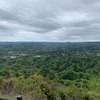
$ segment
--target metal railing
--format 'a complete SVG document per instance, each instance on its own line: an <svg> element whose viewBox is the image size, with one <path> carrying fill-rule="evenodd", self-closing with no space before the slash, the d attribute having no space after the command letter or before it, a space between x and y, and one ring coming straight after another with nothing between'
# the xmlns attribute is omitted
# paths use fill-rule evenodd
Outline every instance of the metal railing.
<svg viewBox="0 0 100 100"><path fill-rule="evenodd" d="M22 100L22 96L17 96L17 98L15 99L10 99L4 98L0 98L0 100Z"/></svg>

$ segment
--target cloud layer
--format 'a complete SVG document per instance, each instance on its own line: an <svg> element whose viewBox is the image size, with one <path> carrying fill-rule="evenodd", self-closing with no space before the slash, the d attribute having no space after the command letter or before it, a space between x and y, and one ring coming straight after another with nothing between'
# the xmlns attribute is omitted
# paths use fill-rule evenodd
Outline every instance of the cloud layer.
<svg viewBox="0 0 100 100"><path fill-rule="evenodd" d="M1 0L0 3L0 41L39 41L56 42L60 42L75 41L73 42L80 41L99 41L100 39L100 0L54 0Z"/></svg>

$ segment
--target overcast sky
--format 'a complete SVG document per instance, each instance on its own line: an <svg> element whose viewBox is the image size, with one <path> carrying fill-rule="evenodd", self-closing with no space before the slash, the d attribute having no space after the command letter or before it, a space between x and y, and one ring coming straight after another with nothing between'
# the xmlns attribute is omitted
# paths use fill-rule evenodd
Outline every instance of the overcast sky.
<svg viewBox="0 0 100 100"><path fill-rule="evenodd" d="M100 41L100 0L0 0L0 41L38 41L57 42L66 42L70 41L74 42L85 41Z"/></svg>

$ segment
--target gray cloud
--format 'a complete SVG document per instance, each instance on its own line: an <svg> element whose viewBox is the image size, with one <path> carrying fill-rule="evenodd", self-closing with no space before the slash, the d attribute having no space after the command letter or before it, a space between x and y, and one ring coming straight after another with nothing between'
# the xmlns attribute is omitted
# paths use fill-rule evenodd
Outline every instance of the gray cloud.
<svg viewBox="0 0 100 100"><path fill-rule="evenodd" d="M73 41L99 41L100 35L100 10L100 0L62 0L64 1L58 0L12 0L4 0L0 1L0 41L51 41L49 42L53 41L57 42L58 41L62 42Z"/></svg>

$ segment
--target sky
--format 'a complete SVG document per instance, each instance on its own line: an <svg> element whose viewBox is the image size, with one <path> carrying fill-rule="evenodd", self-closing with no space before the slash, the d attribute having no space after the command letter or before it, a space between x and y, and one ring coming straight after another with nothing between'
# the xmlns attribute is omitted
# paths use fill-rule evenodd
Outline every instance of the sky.
<svg viewBox="0 0 100 100"><path fill-rule="evenodd" d="M94 41L100 41L100 0L0 0L0 41L27 41L46 42L75 42Z"/></svg>

